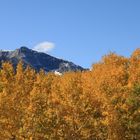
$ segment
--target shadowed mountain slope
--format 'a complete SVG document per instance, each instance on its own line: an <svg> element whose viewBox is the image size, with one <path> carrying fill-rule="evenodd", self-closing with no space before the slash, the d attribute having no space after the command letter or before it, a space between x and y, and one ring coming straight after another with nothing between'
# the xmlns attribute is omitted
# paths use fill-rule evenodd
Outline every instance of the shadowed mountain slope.
<svg viewBox="0 0 140 140"><path fill-rule="evenodd" d="M29 65L30 66L37 71L39 71L41 69L45 70L47 72L52 72L56 71L61 73L71 71L79 71L86 70L80 66L74 64L74 63L61 59L56 58L45 53L38 52L33 50L26 47L22 47L13 51L0 51L0 62L3 62L8 61L12 62L15 68L19 61L22 61L24 65L25 66Z"/></svg>

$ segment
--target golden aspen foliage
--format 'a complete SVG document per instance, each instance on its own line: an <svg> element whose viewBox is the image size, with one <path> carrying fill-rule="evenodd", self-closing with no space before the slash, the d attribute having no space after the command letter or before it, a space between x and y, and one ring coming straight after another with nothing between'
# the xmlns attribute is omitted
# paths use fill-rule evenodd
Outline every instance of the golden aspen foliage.
<svg viewBox="0 0 140 140"><path fill-rule="evenodd" d="M136 49L133 53L130 58L130 63L129 76L130 74L129 81L129 85L132 86L136 84L139 84L140 82L140 49Z"/></svg>
<svg viewBox="0 0 140 140"><path fill-rule="evenodd" d="M43 70L36 72L30 66L24 67L24 63L20 62L15 69L10 62L3 63L0 69L0 140L139 140L140 138L140 64L140 49L136 49L129 59L113 53L104 56L100 62L93 65L91 71L75 72L67 72L61 75L56 75L53 73L47 73Z"/></svg>
<svg viewBox="0 0 140 140"><path fill-rule="evenodd" d="M15 133L16 133L19 121L16 120L16 116L15 115L16 111L15 110L13 101L14 99L14 94L13 90L14 86L14 70L12 64L8 62L2 64L2 67L0 75L0 82L2 89L1 88L0 99L0 134L1 138L5 139L9 139L13 137L15 137Z"/></svg>

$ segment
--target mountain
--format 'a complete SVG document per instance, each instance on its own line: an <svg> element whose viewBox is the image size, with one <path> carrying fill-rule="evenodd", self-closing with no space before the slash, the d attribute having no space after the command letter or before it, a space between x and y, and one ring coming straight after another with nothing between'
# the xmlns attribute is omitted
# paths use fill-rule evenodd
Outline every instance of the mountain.
<svg viewBox="0 0 140 140"><path fill-rule="evenodd" d="M0 50L0 62L2 62L9 61L13 63L13 64L15 68L19 61L22 61L25 67L28 65L30 66L37 71L41 70L39 69L43 69L47 72L58 72L62 73L70 71L79 71L86 70L80 66L74 64L74 63L61 59L56 58L45 53L38 52L33 50L26 47L22 47L13 51L4 51Z"/></svg>

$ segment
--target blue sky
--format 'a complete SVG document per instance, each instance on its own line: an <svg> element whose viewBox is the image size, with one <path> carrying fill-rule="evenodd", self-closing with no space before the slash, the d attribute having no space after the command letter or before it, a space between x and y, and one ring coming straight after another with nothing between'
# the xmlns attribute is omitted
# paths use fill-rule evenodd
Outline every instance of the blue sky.
<svg viewBox="0 0 140 140"><path fill-rule="evenodd" d="M72 61L84 67L90 67L92 63L98 62L102 56L110 52L110 51L115 52L121 55L128 56L137 48L140 47L140 0L0 0L0 49L9 50L13 50L22 46L26 46L33 49L36 45L46 41L52 44L54 48L48 53L57 57Z"/></svg>

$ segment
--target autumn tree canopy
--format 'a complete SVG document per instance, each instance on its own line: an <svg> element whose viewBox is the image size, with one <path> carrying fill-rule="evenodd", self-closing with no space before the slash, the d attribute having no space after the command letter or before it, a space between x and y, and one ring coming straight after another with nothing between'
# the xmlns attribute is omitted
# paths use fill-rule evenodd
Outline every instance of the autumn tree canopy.
<svg viewBox="0 0 140 140"><path fill-rule="evenodd" d="M137 49L130 58L126 58L113 53L104 56L100 62L93 65L92 71L74 72L68 72L60 76L53 73L46 73L42 70L38 73L29 67L23 68L22 62L20 62L15 71L11 63L7 62L3 63L0 72L0 139L3 140L139 140L140 138L140 65L140 49Z"/></svg>

